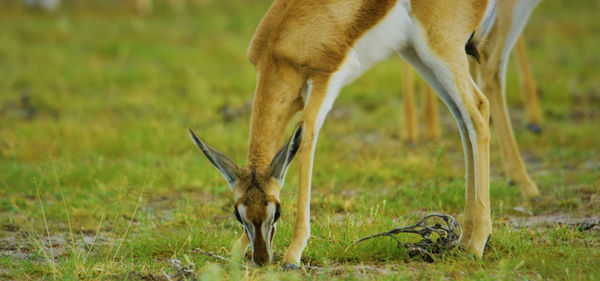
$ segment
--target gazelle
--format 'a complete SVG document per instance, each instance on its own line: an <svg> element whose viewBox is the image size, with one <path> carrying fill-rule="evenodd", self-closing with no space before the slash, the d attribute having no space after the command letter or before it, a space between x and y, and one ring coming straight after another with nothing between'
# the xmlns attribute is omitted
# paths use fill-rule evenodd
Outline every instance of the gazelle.
<svg viewBox="0 0 600 281"><path fill-rule="evenodd" d="M478 84L489 99L490 103L491 116L502 153L503 161L507 175L520 189L525 201L540 195L537 186L531 179L527 172L516 143L508 115L505 98L505 76L510 52L517 42L517 54L527 112L528 126L532 131L539 131L539 125L542 117L537 100L536 86L530 70L523 39L517 40L523 29L530 12L539 0L506 0L497 2L495 19L492 28L478 46L480 54L479 63L471 62L471 74L478 80ZM413 87L412 70L409 65L405 63L404 72L405 77L404 86L404 131L403 138L407 141L415 141L417 134L417 124ZM425 100L425 133L428 138L435 138L439 135L436 107L429 88L427 86Z"/></svg>
<svg viewBox="0 0 600 281"><path fill-rule="evenodd" d="M461 244L477 256L482 256L484 247L492 229L489 202L489 114L488 100L470 77L467 53L477 57L478 53L473 42L484 39L494 23L493 17L499 12L493 0L461 0L457 1L435 0L276 0L258 26L248 49L248 57L257 69L257 84L254 96L246 167L240 168L229 158L201 140L190 130L192 138L211 162L224 176L234 193L236 218L241 222L245 231L234 247L244 250L251 245L253 262L260 265L271 262L271 245L280 213L279 196L287 168L294 155L298 153L299 169L299 187L296 220L292 239L284 257L284 268L297 268L310 234L309 207L313 158L319 131L341 88L352 81L377 62L396 52L412 65L434 89L450 110L457 122L463 144L466 168L466 201ZM288 142L281 146L285 129L293 116L301 110L301 122ZM527 17L526 13L513 18L524 23Z"/></svg>

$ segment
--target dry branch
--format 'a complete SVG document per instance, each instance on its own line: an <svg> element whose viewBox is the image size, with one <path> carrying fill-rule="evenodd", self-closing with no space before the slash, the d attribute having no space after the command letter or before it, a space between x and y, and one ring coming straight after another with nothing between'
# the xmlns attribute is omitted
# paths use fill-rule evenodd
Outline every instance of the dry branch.
<svg viewBox="0 0 600 281"><path fill-rule="evenodd" d="M358 239L355 244L377 237L387 236L393 238L397 243L399 248L407 248L410 257L421 256L426 262L431 262L435 261L434 254L438 254L451 249L457 246L462 234L460 223L452 216L445 214L434 213L424 217L416 223L409 226L396 228L389 231L378 233ZM410 233L419 235L424 239L415 243L402 243L393 235L401 233ZM438 222L431 224L436 219L444 220L445 226ZM435 233L439 237L435 240L432 236Z"/></svg>

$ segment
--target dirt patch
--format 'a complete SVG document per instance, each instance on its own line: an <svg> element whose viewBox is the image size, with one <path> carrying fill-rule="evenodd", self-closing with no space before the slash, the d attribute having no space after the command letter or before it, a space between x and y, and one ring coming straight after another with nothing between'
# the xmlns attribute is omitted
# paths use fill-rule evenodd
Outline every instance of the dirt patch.
<svg viewBox="0 0 600 281"><path fill-rule="evenodd" d="M67 255L74 251L83 252L89 251L93 246L106 245L110 242L109 238L103 234L88 234L82 233L74 236L73 240L66 235L54 235L43 237L35 237L25 232L18 231L16 232L9 232L8 235L0 239L0 256L10 257L13 259L46 261L48 259L52 259Z"/></svg>
<svg viewBox="0 0 600 281"><path fill-rule="evenodd" d="M548 227L560 225L563 226L575 227L581 230L590 230L594 229L600 233L600 218L597 216L577 217L567 214L553 214L549 215L541 215L526 217L509 217L509 224L517 228L521 228L539 226L544 226Z"/></svg>
<svg viewBox="0 0 600 281"><path fill-rule="evenodd" d="M38 104L37 101L33 100L29 90L25 90L17 100L9 101L0 106L0 118L16 120L14 119L30 121L37 118L42 117L49 117L55 120L60 117L58 110L49 107L45 105Z"/></svg>
<svg viewBox="0 0 600 281"><path fill-rule="evenodd" d="M2 226L2 230L9 232L16 232L21 228L17 225L8 223L9 224L5 224Z"/></svg>
<svg viewBox="0 0 600 281"><path fill-rule="evenodd" d="M400 266L393 264L383 264L379 265L375 264L366 264L344 265L337 265L317 266L308 264L304 264L304 268L306 272L313 276L334 275L332 276L348 275L348 272L354 272L353 277L362 277L367 278L374 275L382 276L386 276L400 270Z"/></svg>

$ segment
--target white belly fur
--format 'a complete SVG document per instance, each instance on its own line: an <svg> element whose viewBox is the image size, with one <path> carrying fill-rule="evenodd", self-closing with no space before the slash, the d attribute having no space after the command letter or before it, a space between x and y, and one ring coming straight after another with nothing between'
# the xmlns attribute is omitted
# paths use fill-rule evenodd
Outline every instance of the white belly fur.
<svg viewBox="0 0 600 281"><path fill-rule="evenodd" d="M410 0L399 0L383 19L376 25L365 33L355 44L349 51L344 62L333 76L344 76L339 79L343 86L349 84L376 63L386 58L400 49L405 45L410 37L412 30L413 23L409 15L410 5Z"/></svg>

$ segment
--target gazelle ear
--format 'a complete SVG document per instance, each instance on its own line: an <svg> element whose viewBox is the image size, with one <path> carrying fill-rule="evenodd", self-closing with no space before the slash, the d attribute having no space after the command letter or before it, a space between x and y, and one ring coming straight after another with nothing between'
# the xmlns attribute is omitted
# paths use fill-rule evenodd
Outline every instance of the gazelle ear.
<svg viewBox="0 0 600 281"><path fill-rule="evenodd" d="M190 136L196 145L201 149L204 154L208 159L221 173L228 183L232 191L238 177L237 175L239 170L238 166L230 158L211 146L199 139L191 129L189 129Z"/></svg>
<svg viewBox="0 0 600 281"><path fill-rule="evenodd" d="M299 148L301 142L303 131L303 124L301 123L296 129L293 134L289 141L278 151L271 163L272 174L276 181L282 186L283 186L286 173L288 167Z"/></svg>

